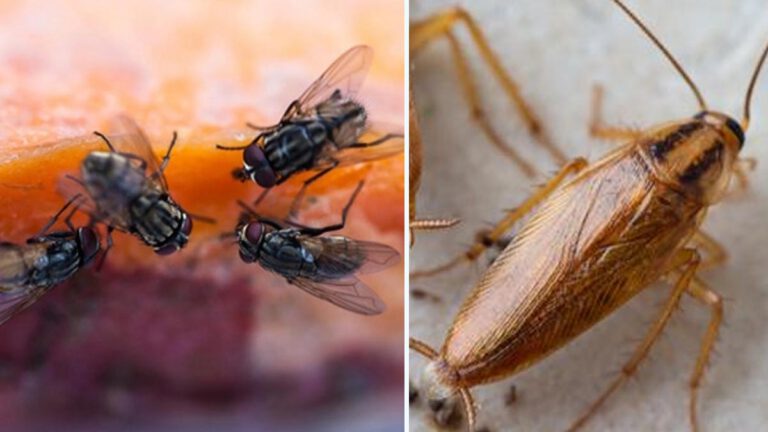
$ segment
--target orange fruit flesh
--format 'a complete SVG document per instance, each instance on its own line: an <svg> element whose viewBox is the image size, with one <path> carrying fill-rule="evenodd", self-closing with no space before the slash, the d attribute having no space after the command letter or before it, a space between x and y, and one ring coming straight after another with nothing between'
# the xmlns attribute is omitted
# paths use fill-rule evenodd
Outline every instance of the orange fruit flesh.
<svg viewBox="0 0 768 432"><path fill-rule="evenodd" d="M0 381L0 398L9 402L3 412L11 416L24 397L18 377L29 372L30 357L36 357L35 372L49 380L38 387L38 397L56 388L55 406L71 407L79 398L66 397L80 392L99 396L107 390L97 372L76 374L71 369L120 374L122 364L128 372L120 381L126 388L151 376L148 396L162 383L175 395L250 393L252 382L278 377L299 384L307 374L320 373L331 387L330 373L343 373L353 359L372 384L368 390L372 395L384 388L402 394L403 264L363 278L389 306L381 317L359 318L291 287L280 278L240 262L234 245L217 241L218 234L233 230L239 211L235 200L251 201L262 191L254 184L236 182L229 173L241 164L241 152L217 151L214 146L246 144L254 135L244 123L270 124L341 53L354 44L367 43L377 54L359 96L376 119L401 126L403 115L403 5L381 0L329 8L322 2L289 6L276 2L197 2L178 7L146 1L117 4L83 0L65 5L45 2L7 3L0 8L0 22L7 31L0 38L0 206L0 239L18 243L35 234L64 202L56 188L65 173L77 174L84 153L104 147L90 132L105 129L114 114L127 113L148 133L157 155L163 155L174 129L180 134L166 174L172 196L189 212L215 218L215 226L196 221L190 246L171 257L159 257L133 237L118 233L104 269L98 275L88 268L0 328L0 360L9 358L12 380ZM299 220L314 227L335 223L356 183L365 178L366 185L352 209L344 235L388 244L403 252L403 156L336 170L311 186ZM272 190L260 209L269 216L282 218L306 174ZM271 383L292 396L296 387ZM334 400L332 391L320 390L318 398ZM52 309L56 325L45 325Z"/></svg>

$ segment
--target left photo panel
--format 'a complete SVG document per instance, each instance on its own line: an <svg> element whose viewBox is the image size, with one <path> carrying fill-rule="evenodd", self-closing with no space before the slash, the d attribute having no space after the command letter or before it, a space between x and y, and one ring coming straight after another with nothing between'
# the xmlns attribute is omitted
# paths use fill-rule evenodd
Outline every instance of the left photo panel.
<svg viewBox="0 0 768 432"><path fill-rule="evenodd" d="M404 321L405 23L403 2L371 1L131 2L6 1L0 11L0 207L0 392L3 430L152 431L404 431Z"/></svg>

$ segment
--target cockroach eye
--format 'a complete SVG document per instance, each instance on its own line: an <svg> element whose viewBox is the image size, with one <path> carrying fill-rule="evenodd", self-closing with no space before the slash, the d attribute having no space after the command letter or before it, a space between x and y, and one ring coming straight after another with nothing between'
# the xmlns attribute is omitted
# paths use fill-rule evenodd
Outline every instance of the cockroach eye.
<svg viewBox="0 0 768 432"><path fill-rule="evenodd" d="M261 223L255 222L249 224L246 228L245 233L245 237L247 241L254 245L258 244L261 238L262 232L263 231Z"/></svg>
<svg viewBox="0 0 768 432"><path fill-rule="evenodd" d="M188 216L186 216L182 224L181 231L184 235L189 236L191 233L193 226L193 224L192 219Z"/></svg>
<svg viewBox="0 0 768 432"><path fill-rule="evenodd" d="M262 149L256 144L252 144L245 149L243 158L246 165L253 169L253 176L256 183L265 188L271 187L275 185L277 180L274 170L270 167L267 159Z"/></svg>
<svg viewBox="0 0 768 432"><path fill-rule="evenodd" d="M726 125L729 129L739 140L739 149L742 148L745 141L745 135L743 130L740 124L731 118L726 118Z"/></svg>
<svg viewBox="0 0 768 432"><path fill-rule="evenodd" d="M84 264L90 262L99 251L100 247L98 236L95 231L91 228L86 227L77 229L77 234L79 243L83 257Z"/></svg>
<svg viewBox="0 0 768 432"><path fill-rule="evenodd" d="M175 252L179 249L176 244L171 243L164 246L158 248L154 250L157 255L166 256L171 254Z"/></svg>

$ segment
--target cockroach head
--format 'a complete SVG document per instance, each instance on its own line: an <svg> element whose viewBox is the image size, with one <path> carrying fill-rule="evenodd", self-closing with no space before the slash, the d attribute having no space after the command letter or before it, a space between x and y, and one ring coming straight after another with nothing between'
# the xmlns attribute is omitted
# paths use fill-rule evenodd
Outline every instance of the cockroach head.
<svg viewBox="0 0 768 432"><path fill-rule="evenodd" d="M456 420L459 407L461 403L460 396L456 388L445 382L446 369L443 363L438 360L429 363L424 370L419 388L424 397L429 408L432 412L435 422L442 426L447 426Z"/></svg>
<svg viewBox="0 0 768 432"><path fill-rule="evenodd" d="M738 123L726 115L718 112L704 111L690 119L668 123L648 132L643 139L645 152L657 176L664 182L683 191L689 197L707 205L711 205L720 199L727 188L734 169L734 165L744 141L744 132Z"/></svg>

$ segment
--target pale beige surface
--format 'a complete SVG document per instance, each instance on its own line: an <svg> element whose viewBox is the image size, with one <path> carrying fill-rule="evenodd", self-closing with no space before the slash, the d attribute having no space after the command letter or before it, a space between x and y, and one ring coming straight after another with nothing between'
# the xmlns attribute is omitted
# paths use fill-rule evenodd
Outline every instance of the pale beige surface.
<svg viewBox="0 0 768 432"><path fill-rule="evenodd" d="M586 128L591 84L601 82L606 87L605 116L609 122L640 126L696 114L695 99L662 56L610 1L463 1L491 37L491 44L568 156L584 156L593 162L611 146L588 137ZM726 246L731 257L725 266L703 274L704 279L726 297L726 319L715 357L700 394L700 421L703 431L763 430L768 422L768 360L768 341L764 321L768 307L768 278L766 268L768 182L768 76L764 76L755 93L753 123L742 155L759 159L757 169L750 175L751 189L746 195L726 201L712 210L704 227ZM448 45L442 41L427 48L415 61L413 81L424 134L424 173L419 203L420 214L461 216L465 223L449 232L419 235L412 256L412 269L442 262L447 252L458 253L485 222L499 220L502 210L516 206L534 185L493 149L470 121L458 88ZM645 292L592 331L553 356L516 377L474 390L480 409L479 424L495 431L555 431L565 429L613 378L653 318L668 289L661 286ZM645 0L629 3L678 57L701 88L710 105L740 118L744 89L761 46L768 38L768 10L762 1ZM636 377L615 395L584 430L605 431L650 430L671 431L688 430L688 379L710 314L688 297L682 303L682 312L676 315ZM466 268L411 284L442 296L442 304L411 300L410 333L438 347L462 298L473 285L486 261L476 270ZM474 62L495 124L523 152L549 173L556 167L525 133L517 113L503 97L462 30L457 33ZM411 18L419 18L455 2L413 0ZM425 423L426 411L423 402L411 410L412 431L436 430ZM503 396L512 382L518 386L519 402L513 407L504 407ZM424 361L411 354L411 379L418 379Z"/></svg>

